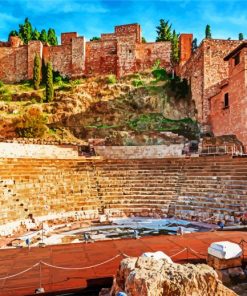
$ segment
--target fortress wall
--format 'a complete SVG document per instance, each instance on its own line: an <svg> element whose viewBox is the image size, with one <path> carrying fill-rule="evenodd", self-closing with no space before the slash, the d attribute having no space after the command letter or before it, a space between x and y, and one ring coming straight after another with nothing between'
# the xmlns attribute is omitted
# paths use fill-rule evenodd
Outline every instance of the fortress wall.
<svg viewBox="0 0 247 296"><path fill-rule="evenodd" d="M203 92L204 70L204 45L202 44L186 63L181 66L180 66L178 75L182 77L182 78L186 78L191 88L192 99L194 100L197 111L197 119L201 122L202 122L203 116L203 104L202 100L203 96Z"/></svg>
<svg viewBox="0 0 247 296"><path fill-rule="evenodd" d="M194 52L189 60L184 64L182 64L179 70L179 75L186 78L191 85L192 98L195 102L198 113L197 116L199 121L203 123L208 123L209 115L209 98L215 94L215 86L224 80L228 78L228 63L224 61L224 57L241 43L243 41L235 40L228 40L208 39L204 39L198 49Z"/></svg>
<svg viewBox="0 0 247 296"><path fill-rule="evenodd" d="M247 158L215 157L187 158L124 160L89 160L27 159L0 159L0 225L10 223L5 227L0 227L0 235L9 231L21 221L25 221L29 216L33 217L36 221L58 219L64 222L68 219L75 220L90 217L96 217L100 212L115 216L121 216L134 214L140 216L175 215L184 218L209 219L210 222L222 219L232 221L247 210L247 176Z"/></svg>
<svg viewBox="0 0 247 296"><path fill-rule="evenodd" d="M72 73L72 45L70 44L64 44L66 45L52 46L45 46L43 55L46 62L49 61L52 63L53 69L54 71L58 71L62 75L71 77Z"/></svg>
<svg viewBox="0 0 247 296"><path fill-rule="evenodd" d="M24 45L23 46L15 47L9 47L11 46L4 47L0 47L0 80L1 80L7 83L13 83L28 79L28 46Z"/></svg>
<svg viewBox="0 0 247 296"><path fill-rule="evenodd" d="M116 74L117 70L117 44L115 40L103 40L101 41L97 41L87 42L86 45L86 73L87 75L102 74Z"/></svg>
<svg viewBox="0 0 247 296"><path fill-rule="evenodd" d="M169 71L171 70L171 43L169 42L155 42L153 43L140 43L136 45L136 67L137 71L143 71L149 69L151 69L155 62L158 60L160 61L160 66L163 67Z"/></svg>

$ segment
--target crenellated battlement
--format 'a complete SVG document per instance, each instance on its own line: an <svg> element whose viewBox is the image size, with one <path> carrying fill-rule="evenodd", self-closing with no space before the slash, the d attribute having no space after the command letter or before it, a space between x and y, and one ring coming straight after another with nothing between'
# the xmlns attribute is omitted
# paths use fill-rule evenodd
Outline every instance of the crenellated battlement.
<svg viewBox="0 0 247 296"><path fill-rule="evenodd" d="M27 45L23 45L19 37L10 37L9 42L0 42L0 57L1 61L0 68L0 80L9 83L13 83L32 78L33 59L36 53L46 62L51 60L54 70L60 72L61 75L73 78L96 75L114 74L120 77L126 74L130 74L141 70L145 70L152 67L156 60L160 60L162 66L171 71L171 46L170 42L149 43L142 43L141 32L141 28L139 24L130 24L115 27L114 33L101 34L100 40L96 41L88 41L83 37L78 36L77 32L69 32L61 34L61 45L55 46L50 46L39 41L32 41Z"/></svg>

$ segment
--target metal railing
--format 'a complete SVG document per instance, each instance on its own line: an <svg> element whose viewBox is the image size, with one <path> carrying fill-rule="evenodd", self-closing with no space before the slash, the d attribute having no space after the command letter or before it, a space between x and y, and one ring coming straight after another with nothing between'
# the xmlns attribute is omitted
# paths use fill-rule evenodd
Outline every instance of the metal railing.
<svg viewBox="0 0 247 296"><path fill-rule="evenodd" d="M239 145L233 145L229 146L227 145L224 145L220 146L203 146L203 147L199 149L199 154L202 155L225 155L238 156L242 156L247 155L246 151L247 147Z"/></svg>

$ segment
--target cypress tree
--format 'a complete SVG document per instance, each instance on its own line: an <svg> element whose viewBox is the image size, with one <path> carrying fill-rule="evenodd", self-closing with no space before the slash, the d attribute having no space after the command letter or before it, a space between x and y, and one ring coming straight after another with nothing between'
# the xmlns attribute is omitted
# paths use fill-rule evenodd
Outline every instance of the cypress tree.
<svg viewBox="0 0 247 296"><path fill-rule="evenodd" d="M194 38L192 42L192 51L195 51L198 47L197 42L197 38Z"/></svg>
<svg viewBox="0 0 247 296"><path fill-rule="evenodd" d="M212 38L210 25L206 25L205 34L205 38L210 39Z"/></svg>
<svg viewBox="0 0 247 296"><path fill-rule="evenodd" d="M35 28L35 29L32 34L32 40L39 40L40 36L40 35L39 31Z"/></svg>
<svg viewBox="0 0 247 296"><path fill-rule="evenodd" d="M28 44L29 41L32 40L32 35L33 31L31 23L30 23L28 18L26 18L24 22L24 24L20 24L19 27L19 37L23 40L24 44Z"/></svg>
<svg viewBox="0 0 247 296"><path fill-rule="evenodd" d="M18 32L15 30L11 30L9 34L9 38L12 36L18 36Z"/></svg>
<svg viewBox="0 0 247 296"><path fill-rule="evenodd" d="M179 59L179 33L178 35L174 29L173 31L171 43L172 47L172 60L173 64L174 64L178 63Z"/></svg>
<svg viewBox="0 0 247 296"><path fill-rule="evenodd" d="M55 30L50 28L48 31L47 40L49 44L55 46L53 45L58 45L58 42L57 37L55 31Z"/></svg>
<svg viewBox="0 0 247 296"><path fill-rule="evenodd" d="M41 78L41 63L40 58L36 53L34 60L33 75L33 79L34 89L39 89Z"/></svg>
<svg viewBox="0 0 247 296"><path fill-rule="evenodd" d="M156 42L163 41L171 41L172 39L172 34L171 30L172 26L171 23L169 26L169 21L166 21L163 19L160 20L160 25L156 27L156 31L158 36L157 35Z"/></svg>
<svg viewBox="0 0 247 296"><path fill-rule="evenodd" d="M48 40L47 33L45 29L42 29L41 33L40 34L39 40L42 42L46 43Z"/></svg>
<svg viewBox="0 0 247 296"><path fill-rule="evenodd" d="M244 40L244 38L243 33L239 33L239 40Z"/></svg>
<svg viewBox="0 0 247 296"><path fill-rule="evenodd" d="M46 101L48 102L52 101L54 97L53 80L53 71L51 62L48 62L47 65L46 82Z"/></svg>

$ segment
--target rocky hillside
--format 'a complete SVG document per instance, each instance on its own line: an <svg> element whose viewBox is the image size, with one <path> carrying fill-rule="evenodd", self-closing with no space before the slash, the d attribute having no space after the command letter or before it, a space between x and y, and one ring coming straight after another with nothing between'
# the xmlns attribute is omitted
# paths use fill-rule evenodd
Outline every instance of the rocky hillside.
<svg viewBox="0 0 247 296"><path fill-rule="evenodd" d="M157 73L153 72L130 75L118 80L112 74L106 77L90 78L73 81L65 81L61 79L55 84L55 97L52 103L43 103L43 97L44 89L35 92L28 83L16 86L0 85L0 137L5 138L23 137L30 138L42 138L54 140L82 142L92 138L98 138L105 139L106 143L130 145L141 144L160 144L167 140L167 132L176 133L190 139L196 138L198 134L197 124L194 120L196 112L194 104L191 100L189 90L185 81L181 81L177 78L173 79L161 71Z"/></svg>

